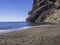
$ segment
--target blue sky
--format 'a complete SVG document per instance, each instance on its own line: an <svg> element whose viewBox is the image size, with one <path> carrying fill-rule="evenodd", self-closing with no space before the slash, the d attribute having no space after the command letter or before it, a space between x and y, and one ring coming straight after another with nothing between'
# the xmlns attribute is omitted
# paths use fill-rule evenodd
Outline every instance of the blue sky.
<svg viewBox="0 0 60 45"><path fill-rule="evenodd" d="M25 20L28 15L28 11L31 10L32 6L32 4L33 0L0 0L0 22L4 22L17 21L25 21Z"/></svg>

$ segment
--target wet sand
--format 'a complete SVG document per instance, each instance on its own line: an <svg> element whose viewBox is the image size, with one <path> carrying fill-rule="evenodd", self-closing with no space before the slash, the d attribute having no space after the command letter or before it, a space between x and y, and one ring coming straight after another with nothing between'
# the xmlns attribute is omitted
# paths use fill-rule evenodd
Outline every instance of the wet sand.
<svg viewBox="0 0 60 45"><path fill-rule="evenodd" d="M60 45L60 25L47 25L43 26L37 26L32 28L20 30L7 33L1 34L0 35L0 45Z"/></svg>

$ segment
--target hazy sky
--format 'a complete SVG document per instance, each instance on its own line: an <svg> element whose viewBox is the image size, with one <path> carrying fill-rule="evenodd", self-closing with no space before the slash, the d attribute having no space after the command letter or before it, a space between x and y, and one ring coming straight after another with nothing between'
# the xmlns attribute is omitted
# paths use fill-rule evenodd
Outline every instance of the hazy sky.
<svg viewBox="0 0 60 45"><path fill-rule="evenodd" d="M24 21L28 15L28 11L31 10L32 6L32 0L0 0L0 23L2 21L3 22L8 21L6 22L11 21Z"/></svg>

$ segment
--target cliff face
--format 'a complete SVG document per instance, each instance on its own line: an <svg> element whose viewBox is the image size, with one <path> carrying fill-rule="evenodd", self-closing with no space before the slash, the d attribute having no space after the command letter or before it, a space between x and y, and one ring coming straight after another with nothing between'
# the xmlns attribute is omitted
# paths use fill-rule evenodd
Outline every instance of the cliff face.
<svg viewBox="0 0 60 45"><path fill-rule="evenodd" d="M57 15L54 13L57 12L58 10L60 10L60 0L33 0L33 7L32 7L32 10L30 11L29 12L28 15L30 16L26 19L27 22L34 22L34 23L40 23L46 21L46 20L50 20L50 18L48 19L48 17L52 16L52 15ZM59 15L60 13L58 14ZM47 22L49 22L47 21ZM60 12L60 11L59 12Z"/></svg>

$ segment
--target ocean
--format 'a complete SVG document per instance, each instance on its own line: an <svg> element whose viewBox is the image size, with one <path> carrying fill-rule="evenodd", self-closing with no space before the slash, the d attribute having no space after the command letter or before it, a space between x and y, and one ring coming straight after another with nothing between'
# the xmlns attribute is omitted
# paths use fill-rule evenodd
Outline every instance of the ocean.
<svg viewBox="0 0 60 45"><path fill-rule="evenodd" d="M37 25L37 24L24 22L0 22L0 33L9 32L13 31L20 30L24 28L26 28Z"/></svg>

